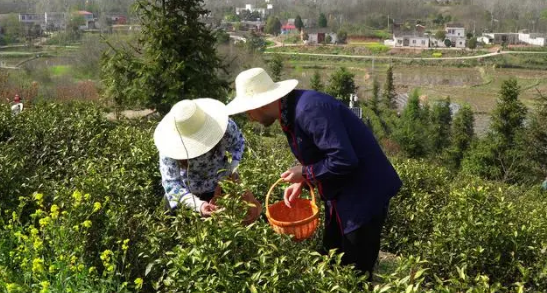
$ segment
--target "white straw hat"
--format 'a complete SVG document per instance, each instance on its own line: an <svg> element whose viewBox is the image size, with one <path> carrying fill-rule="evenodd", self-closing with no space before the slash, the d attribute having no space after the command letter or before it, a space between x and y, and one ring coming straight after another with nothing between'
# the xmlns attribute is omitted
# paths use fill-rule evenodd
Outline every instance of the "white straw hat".
<svg viewBox="0 0 547 293"><path fill-rule="evenodd" d="M262 107L271 103L283 97L293 90L298 85L298 80L292 79L275 83L263 68L253 68L242 72L237 76L235 81L236 91L236 97L227 106L227 110L229 115L237 114Z"/></svg>
<svg viewBox="0 0 547 293"><path fill-rule="evenodd" d="M195 158L206 153L214 147L222 138L227 128L228 120L228 116L226 112L226 107L223 103L213 99L206 98L191 100L183 100L174 105L171 110L162 120L157 127L154 134L154 141L156 146L161 154L170 158L179 160Z"/></svg>

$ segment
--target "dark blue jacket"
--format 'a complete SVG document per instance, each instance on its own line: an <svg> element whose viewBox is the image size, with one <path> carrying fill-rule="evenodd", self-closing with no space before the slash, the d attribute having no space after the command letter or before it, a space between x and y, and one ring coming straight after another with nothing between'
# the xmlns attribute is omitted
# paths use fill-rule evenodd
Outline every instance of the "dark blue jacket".
<svg viewBox="0 0 547 293"><path fill-rule="evenodd" d="M282 102L284 106L285 119L280 119L282 128L286 135L292 151L303 166L304 176L318 187L319 192L326 203L326 221L333 220L337 217L345 234L351 232L370 220L374 215L379 215L392 197L396 195L402 185L401 181L395 170L381 149L372 133L358 117L346 106L331 96L323 93L309 90L294 90Z"/></svg>

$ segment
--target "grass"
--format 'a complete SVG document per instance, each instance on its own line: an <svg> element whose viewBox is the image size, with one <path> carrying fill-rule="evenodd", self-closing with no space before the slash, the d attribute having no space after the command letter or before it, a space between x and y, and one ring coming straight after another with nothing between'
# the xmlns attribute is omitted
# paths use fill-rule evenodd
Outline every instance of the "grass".
<svg viewBox="0 0 547 293"><path fill-rule="evenodd" d="M65 75L69 73L71 69L71 66L59 65L55 66L50 67L50 71L52 75L57 76Z"/></svg>
<svg viewBox="0 0 547 293"><path fill-rule="evenodd" d="M365 43L364 46L373 53L376 54L378 54L387 53L391 48L383 44L379 43Z"/></svg>

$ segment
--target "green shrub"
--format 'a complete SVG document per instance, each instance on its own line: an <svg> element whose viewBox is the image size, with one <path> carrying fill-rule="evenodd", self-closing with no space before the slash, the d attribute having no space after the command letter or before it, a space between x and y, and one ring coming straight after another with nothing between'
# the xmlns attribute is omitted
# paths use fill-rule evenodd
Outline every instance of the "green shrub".
<svg viewBox="0 0 547 293"><path fill-rule="evenodd" d="M547 216L544 211L545 199L539 192L487 182L471 177L456 177L447 170L424 160L420 161L393 159L404 184L402 190L391 202L382 248L401 255L390 270L377 278L377 283L367 284L349 266L340 266L340 254L319 255L315 250L320 246L321 228L311 239L297 243L286 236L274 233L264 218L249 226L239 224L246 208L233 196L249 189L263 204L267 190L294 161L279 129L272 129L264 136L251 122L242 127L247 141L247 148L240 168L241 184L223 182L223 191L232 196L220 201L225 210L205 220L183 208L170 215L163 210L157 151L151 139L156 120L108 121L103 108L84 103L49 104L40 102L14 118L6 106L0 107L0 263L0 288L15 292L122 292L130 291L161 292L186 291L340 292L517 292L527 290L538 292L546 291ZM282 188L277 188L270 203L282 199Z"/></svg>

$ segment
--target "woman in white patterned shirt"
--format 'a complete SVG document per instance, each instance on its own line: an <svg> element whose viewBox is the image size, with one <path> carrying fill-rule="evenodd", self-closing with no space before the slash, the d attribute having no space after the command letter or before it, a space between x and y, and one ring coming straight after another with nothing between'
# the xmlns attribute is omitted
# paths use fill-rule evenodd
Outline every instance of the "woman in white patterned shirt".
<svg viewBox="0 0 547 293"><path fill-rule="evenodd" d="M199 212L202 216L207 217L218 208L209 202L212 198L219 181L233 172L239 163L243 154L245 141L235 122L227 117L224 103L211 99L197 99L195 100L184 100L176 104L162 120L155 131L154 140L160 154L160 169L165 195L171 209L175 208L180 204ZM226 152L231 153L232 159L229 163Z"/></svg>

